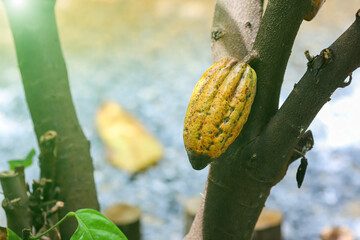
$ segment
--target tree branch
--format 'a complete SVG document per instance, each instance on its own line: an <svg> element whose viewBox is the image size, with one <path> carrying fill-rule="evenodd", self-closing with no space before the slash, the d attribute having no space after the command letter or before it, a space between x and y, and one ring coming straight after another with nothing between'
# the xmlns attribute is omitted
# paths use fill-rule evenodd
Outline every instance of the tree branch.
<svg viewBox="0 0 360 240"><path fill-rule="evenodd" d="M247 142L259 135L261 131L278 109L279 97L285 71L294 41L304 17L311 7L311 1L307 0L285 0L275 1L271 0L267 6L258 31L253 48L259 55L258 61L252 66L255 70L258 78L257 91L250 116L243 131L248 136L244 136L243 142Z"/></svg>
<svg viewBox="0 0 360 240"><path fill-rule="evenodd" d="M256 141L245 151L247 158L256 154L257 158L262 160L257 164L251 163L252 167L248 168L255 174L256 173L263 180L276 183L282 179L286 172L287 168L290 163L287 157L324 104L329 101L332 94L338 87L343 87L345 79L356 69L360 67L360 9L356 15L356 20L330 47L324 50L311 62L309 62L307 71L292 91L280 109L267 125L266 129Z"/></svg>

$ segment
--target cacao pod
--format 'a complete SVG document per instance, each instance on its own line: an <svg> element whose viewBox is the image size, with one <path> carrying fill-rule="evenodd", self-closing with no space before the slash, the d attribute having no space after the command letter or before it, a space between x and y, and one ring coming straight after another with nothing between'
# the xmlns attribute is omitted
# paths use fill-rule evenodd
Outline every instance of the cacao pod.
<svg viewBox="0 0 360 240"><path fill-rule="evenodd" d="M185 117L183 135L185 147L190 161L194 169L200 170L213 160L221 155L238 136L247 120L256 92L256 84L257 80L256 73L247 63L243 63L233 57L229 57L221 60L212 66L205 72L196 85L193 91Z"/></svg>
<svg viewBox="0 0 360 240"><path fill-rule="evenodd" d="M309 21L310 21L315 17L321 7L322 7L323 3L327 0L313 0L314 6L313 11L307 15L305 16L304 20Z"/></svg>

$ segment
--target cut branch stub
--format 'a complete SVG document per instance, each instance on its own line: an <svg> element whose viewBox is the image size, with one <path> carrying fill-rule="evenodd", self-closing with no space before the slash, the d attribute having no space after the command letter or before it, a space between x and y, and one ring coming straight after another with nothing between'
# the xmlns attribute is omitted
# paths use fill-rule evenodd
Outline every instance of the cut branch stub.
<svg viewBox="0 0 360 240"><path fill-rule="evenodd" d="M256 72L246 63L239 62L235 57L229 57L223 59L208 69L201 78L195 87L193 92L185 118L184 127L184 141L190 161L194 169L202 169L210 162L221 155L238 136L247 120L256 92Z"/></svg>
<svg viewBox="0 0 360 240"><path fill-rule="evenodd" d="M2 207L4 208L6 214L7 226L18 235L21 236L22 234L22 229L31 227L31 221L32 223L29 207L29 200L26 191L24 187L20 176L16 172L12 171L4 171L0 173L0 181L3 191L4 195L4 199L2 203Z"/></svg>
<svg viewBox="0 0 360 240"><path fill-rule="evenodd" d="M41 152L39 158L41 171L40 178L44 178L53 180L54 182L56 179L56 173L57 151L57 132L50 130L40 137L40 148Z"/></svg>

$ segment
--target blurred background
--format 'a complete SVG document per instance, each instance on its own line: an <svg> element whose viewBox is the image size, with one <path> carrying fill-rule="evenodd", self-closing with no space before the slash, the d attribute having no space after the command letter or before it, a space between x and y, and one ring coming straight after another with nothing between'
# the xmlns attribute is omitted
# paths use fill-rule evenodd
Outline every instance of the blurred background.
<svg viewBox="0 0 360 240"><path fill-rule="evenodd" d="M73 98L83 130L90 141L95 170L95 178L100 204L103 209L120 202L139 206L142 211L142 234L144 240L182 239L184 231L183 203L188 197L201 194L204 190L207 173L207 168L201 171L194 171L188 162L182 139L183 118L194 86L203 73L211 64L210 34L215 0L76 0L57 0L56 10L60 37L68 69ZM310 127L315 139L315 146L307 155L309 164L303 185L298 190L295 177L299 161L292 164L284 180L273 188L265 207L277 209L284 212L283 235L286 240L317 239L322 228L329 226L346 226L360 239L360 114L360 70L353 73L353 81L349 87L337 90ZM38 149L29 113L26 104L11 34L3 6L0 6L0 171L8 169L8 160L24 157L32 147ZM164 157L155 165L135 175L116 168L108 162L106 149L96 130L95 116L101 104L110 100L119 103L134 116L164 145ZM317 16L310 22L304 22L299 32L287 70L281 97L281 103L306 70L305 49L314 55L332 43L354 20L356 11L360 8L358 0L332 0L326 2ZM39 172L37 163L26 170L26 180L37 179ZM5 215L1 210L0 225L6 225Z"/></svg>

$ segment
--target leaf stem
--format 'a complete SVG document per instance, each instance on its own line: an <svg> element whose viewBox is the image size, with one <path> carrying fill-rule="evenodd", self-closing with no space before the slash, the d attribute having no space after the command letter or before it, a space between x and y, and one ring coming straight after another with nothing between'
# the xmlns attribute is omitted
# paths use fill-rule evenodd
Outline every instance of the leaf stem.
<svg viewBox="0 0 360 240"><path fill-rule="evenodd" d="M74 216L76 217L76 213L74 212L70 212L66 214L62 219L49 229L41 234L42 235L30 237L30 240L34 240L39 239L43 236L44 236L48 233L54 229L59 225L65 220L69 217Z"/></svg>

